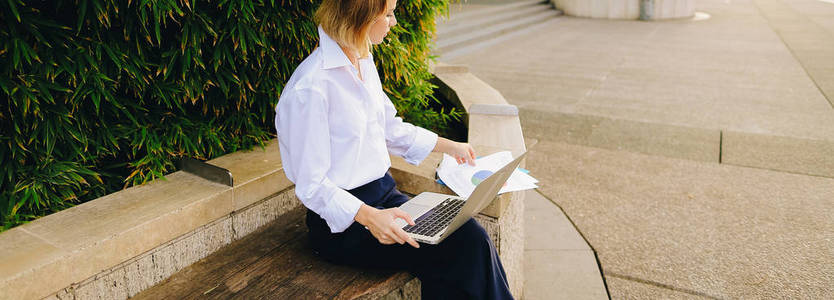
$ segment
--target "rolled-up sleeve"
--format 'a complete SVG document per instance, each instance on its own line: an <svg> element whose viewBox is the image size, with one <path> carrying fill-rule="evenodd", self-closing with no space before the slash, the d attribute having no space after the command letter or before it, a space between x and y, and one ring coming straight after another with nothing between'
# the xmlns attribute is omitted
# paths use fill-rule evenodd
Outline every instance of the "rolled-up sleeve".
<svg viewBox="0 0 834 300"><path fill-rule="evenodd" d="M295 193L305 206L321 216L326 222L333 233L342 232L351 225L362 203L359 199L334 184L327 176L331 164L330 139L328 120L328 106L321 92L309 88L305 89L286 90L276 109L275 127L277 131L282 162L285 174L295 185Z"/></svg>
<svg viewBox="0 0 834 300"><path fill-rule="evenodd" d="M386 145L391 154L403 157L410 164L417 165L425 159L432 151L437 143L438 135L430 131L403 121L401 118L396 116L397 112L392 102L387 96L384 96L385 130Z"/></svg>

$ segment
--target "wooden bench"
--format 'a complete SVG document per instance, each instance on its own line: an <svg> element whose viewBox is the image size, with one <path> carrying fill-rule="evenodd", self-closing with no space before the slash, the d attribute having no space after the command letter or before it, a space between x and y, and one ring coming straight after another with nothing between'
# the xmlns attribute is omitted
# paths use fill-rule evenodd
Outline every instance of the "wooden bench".
<svg viewBox="0 0 834 300"><path fill-rule="evenodd" d="M224 247L194 264L181 270L162 282L136 295L134 299L185 299L202 298L225 299L230 298L253 299L381 299L420 299L420 281L408 273L382 270L361 269L331 264L314 255L308 244L306 227L304 223L305 208L297 208L281 216L272 223L253 233Z"/></svg>

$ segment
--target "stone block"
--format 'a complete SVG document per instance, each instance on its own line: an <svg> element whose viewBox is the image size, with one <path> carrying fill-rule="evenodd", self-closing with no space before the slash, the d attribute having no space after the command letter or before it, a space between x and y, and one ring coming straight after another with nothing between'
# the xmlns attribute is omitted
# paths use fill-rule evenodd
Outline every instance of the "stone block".
<svg viewBox="0 0 834 300"><path fill-rule="evenodd" d="M272 139L263 149L258 148L248 151L242 151L228 154L210 161L208 163L228 169L234 177L234 210L239 210L245 207L272 195L293 185L285 175L282 166L279 147L277 139Z"/></svg>
<svg viewBox="0 0 834 300"><path fill-rule="evenodd" d="M430 154L420 165L416 166L410 164L400 157L391 155L392 168L389 170L397 185L398 190L409 194L416 195L425 192L432 192L444 194L454 195L454 192L447 187L436 182L436 169L442 159L442 154L434 152Z"/></svg>
<svg viewBox="0 0 834 300"><path fill-rule="evenodd" d="M500 256L507 275L511 292L517 298L522 298L523 289L525 277L524 274L524 257L525 253L524 248L525 243L524 218L524 200L526 192L522 191L509 193L512 198L507 207L502 213L500 218L498 218L500 245L496 245L499 251Z"/></svg>
<svg viewBox="0 0 834 300"><path fill-rule="evenodd" d="M177 271L176 264L176 248L172 245L169 244L162 247L151 254L152 265L149 271L154 285L169 277Z"/></svg>
<svg viewBox="0 0 834 300"><path fill-rule="evenodd" d="M26 263L27 270L16 274L14 281L21 282L8 287L19 286L8 293L14 298L40 298L99 273L220 217L231 212L231 189L222 185L209 183L195 176L180 171L167 175L167 180L162 180L105 196L21 226L20 228L46 241L53 247L63 249L60 255L46 256L40 255L40 263ZM7 235L3 234L0 239L5 239Z"/></svg>
<svg viewBox="0 0 834 300"><path fill-rule="evenodd" d="M129 264L124 265L126 281L126 285L128 297L132 297L142 291L152 286L157 283L153 274L153 259L152 252L143 255L133 260Z"/></svg>
<svg viewBox="0 0 834 300"><path fill-rule="evenodd" d="M65 251L52 245L28 232L21 226L3 232L2 239L2 243L0 243L0 278L0 294L4 295L9 298L34 298L46 296L43 294L38 294L41 290L29 287L38 285L27 281L28 277L21 275L31 271L32 266L44 265L69 254ZM51 292L59 288L54 288Z"/></svg>
<svg viewBox="0 0 834 300"><path fill-rule="evenodd" d="M469 137L468 142L474 146L487 146L497 150L512 150L519 153L525 150L524 147L523 133L518 116L492 115L485 115L469 114ZM474 150L480 151L478 148ZM478 155L485 155L480 153Z"/></svg>
<svg viewBox="0 0 834 300"><path fill-rule="evenodd" d="M440 62L435 62L431 61L433 62L429 62L429 69L432 74L455 73L465 73L469 72L469 68L464 65L453 65Z"/></svg>
<svg viewBox="0 0 834 300"><path fill-rule="evenodd" d="M461 106L466 110L472 103L489 104L506 104L506 102L499 92L494 88L487 84L471 73L445 73L434 75L444 84L439 89L443 92L446 97L451 100L458 100Z"/></svg>
<svg viewBox="0 0 834 300"><path fill-rule="evenodd" d="M501 242L500 237L500 232L497 218L481 214L477 214L474 218L485 230L495 245L497 250Z"/></svg>
<svg viewBox="0 0 834 300"><path fill-rule="evenodd" d="M292 209L301 205L301 201L296 198L294 188L290 188L262 201L256 203L232 215L232 220L234 231L234 239L237 240L251 233L273 221L280 216Z"/></svg>

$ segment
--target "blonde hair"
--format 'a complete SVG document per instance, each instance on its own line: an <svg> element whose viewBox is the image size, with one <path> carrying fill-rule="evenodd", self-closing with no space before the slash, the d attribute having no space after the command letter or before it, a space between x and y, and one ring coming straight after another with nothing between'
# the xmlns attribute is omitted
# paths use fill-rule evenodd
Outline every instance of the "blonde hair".
<svg viewBox="0 0 834 300"><path fill-rule="evenodd" d="M341 46L349 49L355 51L359 58L366 58L370 53L371 45L369 37L370 28L376 18L384 13L388 6L390 0L324 0L315 13L315 21L322 26L323 30L335 41Z"/></svg>

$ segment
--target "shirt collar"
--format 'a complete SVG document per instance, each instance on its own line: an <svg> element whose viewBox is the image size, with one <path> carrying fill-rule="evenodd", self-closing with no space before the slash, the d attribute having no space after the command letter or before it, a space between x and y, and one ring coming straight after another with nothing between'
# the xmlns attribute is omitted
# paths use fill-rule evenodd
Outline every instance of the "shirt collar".
<svg viewBox="0 0 834 300"><path fill-rule="evenodd" d="M319 44L324 56L323 69L328 69L351 65L352 64L336 41L329 37L323 29L321 25L318 26L319 40ZM367 57L359 59L360 66L365 61L373 58L373 55L369 53Z"/></svg>
<svg viewBox="0 0 834 300"><path fill-rule="evenodd" d="M323 69L328 69L351 65L350 61L336 41L335 41L327 35L320 25L318 27L319 39L319 46L320 46L324 56Z"/></svg>

